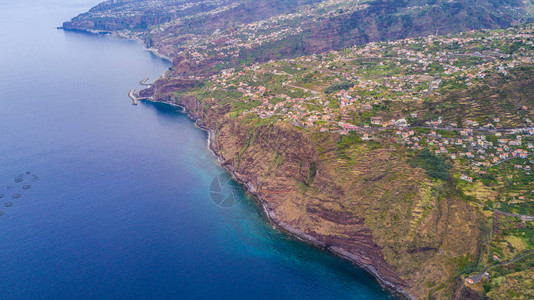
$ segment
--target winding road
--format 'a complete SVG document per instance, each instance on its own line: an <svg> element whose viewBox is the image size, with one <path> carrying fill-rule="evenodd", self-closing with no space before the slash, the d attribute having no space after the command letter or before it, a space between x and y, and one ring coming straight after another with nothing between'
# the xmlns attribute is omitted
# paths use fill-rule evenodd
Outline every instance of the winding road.
<svg viewBox="0 0 534 300"><path fill-rule="evenodd" d="M487 267L479 274L466 278L466 280L472 280L473 285L474 284L480 282L487 271L494 267L508 264L518 260L524 257L534 253L534 251L531 251L524 253L516 257L511 260L492 265L488 267Z"/></svg>

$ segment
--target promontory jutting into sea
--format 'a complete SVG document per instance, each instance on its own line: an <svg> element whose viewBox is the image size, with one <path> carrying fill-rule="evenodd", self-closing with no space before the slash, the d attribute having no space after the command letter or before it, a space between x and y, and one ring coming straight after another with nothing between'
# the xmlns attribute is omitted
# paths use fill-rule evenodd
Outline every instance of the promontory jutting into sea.
<svg viewBox="0 0 534 300"><path fill-rule="evenodd" d="M0 3L0 24L4 30L0 57L0 265L2 299L534 299L534 15L533 1L417 0L143 0L5 0Z"/></svg>

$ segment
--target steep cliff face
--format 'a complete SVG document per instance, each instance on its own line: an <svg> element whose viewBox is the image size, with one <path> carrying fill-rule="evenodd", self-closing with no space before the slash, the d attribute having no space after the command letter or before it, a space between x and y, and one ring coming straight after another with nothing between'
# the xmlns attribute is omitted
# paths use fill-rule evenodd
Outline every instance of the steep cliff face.
<svg viewBox="0 0 534 300"><path fill-rule="evenodd" d="M151 26L165 23L180 17L214 9L220 4L226 2L215 3L211 1L188 1L192 4L179 0L163 0L149 1L127 0L109 0L101 3L94 7L88 12L78 15L71 20L63 24L63 28L73 30L100 31L135 30L146 30Z"/></svg>
<svg viewBox="0 0 534 300"><path fill-rule="evenodd" d="M241 67L244 63L265 62L273 59L290 58L308 54L322 53L333 49L338 50L358 44L381 41L390 41L404 38L453 33L484 28L497 28L510 26L532 18L528 11L532 4L520 1L483 1L462 0L453 2L445 1L369 1L363 9L328 9L322 14L312 9L306 12L310 15L298 23L281 23L272 28L301 28L302 32L275 40L256 43L250 35L242 40L250 46L239 48L235 54L223 58L213 54L209 45L224 46L234 38L215 40L213 34L217 29L230 36L235 27L271 17L277 14L287 13L303 5L321 1L296 1L284 4L284 1L257 1L236 6L222 13L180 23L169 27L162 32L152 33L146 37L147 43L174 58L173 65L169 77L191 76L201 79L219 72L221 68ZM208 45L206 52L201 47L194 50L207 55L200 58L189 57L190 45L197 43Z"/></svg>
<svg viewBox="0 0 534 300"><path fill-rule="evenodd" d="M218 46L216 39L220 33L229 38L221 44L235 42L249 45L238 50L236 55L225 56L226 66L236 66L244 62L263 62L272 59L286 58L340 49L364 43L440 34L455 33L474 29L507 27L534 19L532 1L470 0L443 1L439 0L388 0L351 2L347 5L333 5L321 7L325 0L264 0L254 1L232 0L202 0L187 2L175 0L141 1L126 0L122 1L107 1L63 24L63 28L72 30L104 31L109 32L129 30L145 41L149 45L170 56L178 56L193 49L205 55L202 62L191 73L198 75L209 72L213 67L213 60L223 60L212 54ZM266 39L255 43L259 36L277 32L290 31L297 28L298 32L272 40ZM255 28L262 28L266 30L253 35L246 30L232 36L233 31L253 23ZM274 23L267 26L263 22L275 17Z"/></svg>
<svg viewBox="0 0 534 300"><path fill-rule="evenodd" d="M99 31L114 31L125 30L146 31L155 25L159 25L179 19L170 31L173 35L188 34L209 34L218 29L223 30L239 24L246 24L257 21L276 15L290 12L299 6L319 2L319 0L260 0L254 1L232 0L195 0L191 1L175 0L157 0L153 1L141 0L108 1L108 0L96 6L86 13L81 14L63 24L63 28L74 30Z"/></svg>
<svg viewBox="0 0 534 300"><path fill-rule="evenodd" d="M484 222L477 210L450 192L445 191L446 187L431 181L423 170L410 167L401 148L388 144L383 145L363 143L348 147L340 146L341 135L312 133L281 122L258 127L242 119L234 119L227 113L231 108L211 103L204 103L193 97L176 97L171 94L156 94L160 101L183 105L194 119L213 133L212 147L226 167L255 194L265 208L268 215L276 224L311 243L332 251L353 261L373 274L385 285L408 297L423 299L430 295L441 298L459 297L473 291L461 290L462 285L454 285L459 273L466 264L476 262L480 249L478 243L481 239Z"/></svg>
<svg viewBox="0 0 534 300"><path fill-rule="evenodd" d="M521 11L526 9L527 4L520 1L474 1L470 0L452 1L371 1L366 9L331 15L327 14L318 18L317 22L312 22L304 25L304 31L296 37L289 37L284 40L266 44L250 49L244 49L241 57L247 57L254 53L265 53L264 57L258 56L262 62L274 58L311 54L346 48L354 45L380 41L386 41L437 34L457 33L470 30L508 27L528 19L521 17Z"/></svg>

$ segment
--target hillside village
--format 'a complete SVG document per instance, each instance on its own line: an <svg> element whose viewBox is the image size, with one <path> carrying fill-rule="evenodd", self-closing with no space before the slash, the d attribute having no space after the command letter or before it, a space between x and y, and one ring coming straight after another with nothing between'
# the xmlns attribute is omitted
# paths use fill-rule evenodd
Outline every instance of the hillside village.
<svg viewBox="0 0 534 300"><path fill-rule="evenodd" d="M344 50L246 67L241 70L227 69L211 77L202 90L201 97L223 98L234 102L234 112L243 116L254 115L265 121L277 122L286 121L296 126L323 132L330 131L345 134L354 131L364 140L378 140L395 135L397 142L415 150L430 148L435 154L460 162L462 173L458 178L471 183L474 176L485 175L491 167L516 158L515 169L529 173L532 167L529 159L534 150L534 127L532 121L532 107L522 106L513 108L500 117L492 112L469 119L461 120L462 124L448 116L438 115L429 120L419 104L436 95L445 93L449 90L463 88L480 83L488 76L507 76L510 69L523 65L534 65L534 27L529 26L504 30L470 32L457 35L435 36L384 43L373 43ZM517 123L519 117L523 122Z"/></svg>
<svg viewBox="0 0 534 300"><path fill-rule="evenodd" d="M243 113L254 113L263 118L277 115L279 119L288 119L299 125L322 130L354 129L374 125L385 127L409 127L408 120L420 117L415 109L405 104L417 104L436 93L447 91L452 85L466 86L470 86L481 81L490 74L498 73L506 77L508 70L520 65L534 63L533 31L531 27L516 31L494 31L486 37L477 37L477 33L463 34L459 36L433 37L422 39L411 39L387 43L373 43L341 52L331 52L326 55L317 55L247 67L239 71L232 69L223 70L221 74L211 77L211 91L234 89L242 94L240 101L259 101L263 103ZM464 120L466 128L492 129L506 127L526 127L532 124L530 117L532 113L527 106L516 107L524 116L522 126L509 126L508 120L501 121L498 117L485 116L475 120ZM442 115L432 120L425 120L425 126L458 128L457 121L444 122ZM376 108L384 104L391 105L397 114L397 118L387 118ZM357 112L364 116L351 123L346 117L352 112ZM502 51L505 46L519 47L512 55ZM328 85L337 91L328 94ZM417 50L404 50L407 48L421 49ZM398 113L399 108L405 110Z"/></svg>
<svg viewBox="0 0 534 300"><path fill-rule="evenodd" d="M208 105L231 105L230 115L235 118L251 121L254 126L283 122L314 132L330 132L348 136L354 141L373 145L393 142L406 149L411 157L426 151L451 167L451 174L465 197L492 216L497 229L488 247L488 264L509 260L534 247L534 240L531 233L534 228L534 122L532 94L500 108L489 99L479 107L466 106L461 116L445 108L442 114L431 113L431 107L442 103L455 93L479 87L486 90L490 80L508 80L523 68L532 68L534 64L534 25L501 30L472 31L455 35L437 36L369 44L340 51L251 65L243 68L230 68L210 77L201 87L188 92L203 100ZM506 268L497 268L485 277L494 279L485 283L494 295L510 293L504 287L502 276L508 272ZM516 278L525 278L529 274L521 271ZM475 284L469 276L466 284ZM458 105L452 101L450 108Z"/></svg>

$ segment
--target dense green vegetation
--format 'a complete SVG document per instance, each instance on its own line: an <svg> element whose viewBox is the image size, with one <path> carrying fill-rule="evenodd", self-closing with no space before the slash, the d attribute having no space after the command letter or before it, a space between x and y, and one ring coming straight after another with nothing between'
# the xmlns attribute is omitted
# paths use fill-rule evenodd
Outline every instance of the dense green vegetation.
<svg viewBox="0 0 534 300"><path fill-rule="evenodd" d="M338 145L339 149L344 149L349 147L355 144L361 143L363 141L362 140L359 135L355 132L351 132L347 135L341 136L340 141L339 139Z"/></svg>
<svg viewBox="0 0 534 300"><path fill-rule="evenodd" d="M333 84L325 89L324 92L325 94L329 94L337 92L341 90L345 90L350 88L355 84L353 83L344 81L344 82L337 83Z"/></svg>
<svg viewBox="0 0 534 300"><path fill-rule="evenodd" d="M450 179L450 172L451 166L441 157L436 156L431 153L428 149L424 149L415 157L410 160L409 162L412 167L417 167L422 168L426 171L429 176L435 179L446 180Z"/></svg>

